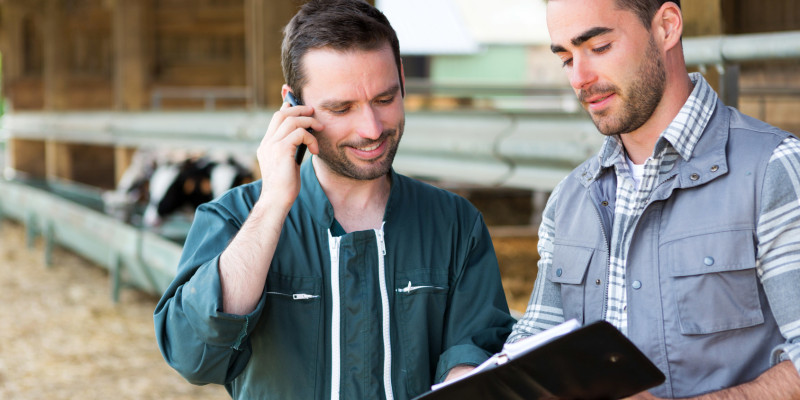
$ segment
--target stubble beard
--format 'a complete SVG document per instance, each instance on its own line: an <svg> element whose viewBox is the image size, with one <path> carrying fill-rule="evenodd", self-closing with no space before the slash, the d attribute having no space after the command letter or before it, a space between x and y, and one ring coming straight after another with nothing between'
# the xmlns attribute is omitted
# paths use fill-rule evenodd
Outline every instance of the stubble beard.
<svg viewBox="0 0 800 400"><path fill-rule="evenodd" d="M323 139L318 138L320 146L320 151L318 155L332 171L336 174L349 179L365 181L379 178L388 174L391 169L404 129L404 118L396 128L384 130L381 135L377 140L367 141L360 143L354 143L342 144L335 148ZM371 162L365 166L356 165L348 156L348 147L365 147L385 140L387 148L385 154L381 159Z"/></svg>
<svg viewBox="0 0 800 400"><path fill-rule="evenodd" d="M610 136L633 132L646 123L654 113L664 94L666 83L666 73L663 60L652 35L649 41L647 50L637 74L637 78L623 91L613 84L600 87L594 87L589 91L580 93L579 98L589 97L594 93L616 93L623 101L617 115L611 114L612 110L607 109L596 113L589 112L594 124L603 135Z"/></svg>

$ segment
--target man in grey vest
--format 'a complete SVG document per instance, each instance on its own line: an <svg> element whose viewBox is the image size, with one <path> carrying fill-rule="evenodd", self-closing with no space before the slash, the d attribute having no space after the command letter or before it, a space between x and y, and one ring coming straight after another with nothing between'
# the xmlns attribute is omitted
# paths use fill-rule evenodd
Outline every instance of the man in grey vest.
<svg viewBox="0 0 800 400"><path fill-rule="evenodd" d="M600 132L607 136L599 154L583 163L556 187L547 203L539 233L539 272L527 311L508 339L511 343L572 318L584 323L605 319L629 337L667 377L665 383L635 397L644 399L681 397L778 399L800 398L800 142L792 135L726 107L700 74L687 74L680 41L683 25L679 1L649 0L549 0L547 7L547 22L554 52L561 60L571 85Z"/></svg>

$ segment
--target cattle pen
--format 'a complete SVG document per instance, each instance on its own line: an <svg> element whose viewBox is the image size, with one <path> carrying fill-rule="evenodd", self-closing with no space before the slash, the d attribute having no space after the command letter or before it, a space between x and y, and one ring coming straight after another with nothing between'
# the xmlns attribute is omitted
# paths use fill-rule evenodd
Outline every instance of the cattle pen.
<svg viewBox="0 0 800 400"><path fill-rule="evenodd" d="M0 179L0 215L5 218L11 218L25 224L26 242L30 248L38 235L44 239L44 261L46 265L51 265L53 248L57 243L108 269L111 280L111 297L117 301L121 287L130 286L154 295L160 295L174 278L174 273L181 251L181 243L153 232L130 225L105 214L102 210L102 203L96 190L88 188L42 183L34 185L22 182Z"/></svg>
<svg viewBox="0 0 800 400"><path fill-rule="evenodd" d="M244 151L253 153L272 115L264 110L175 112L151 110L128 112L104 111L14 111L3 116L1 133L6 139L6 175L30 175L45 178L34 185L19 179L0 179L0 217L18 220L24 224L28 244L40 235L45 241L45 264L50 263L53 246L62 245L108 269L112 280L112 296L117 300L121 287L131 286L159 296L173 279L181 248L181 227L171 234L164 235L117 220L102 211L99 186L113 187L136 149L143 146L190 149ZM532 210L530 219L522 221L523 229L531 230L550 190L573 168L596 152L602 139L589 119L579 111L570 89L495 88L545 105L533 112L510 109L408 112L402 146L395 161L395 169L401 173L446 184L456 182L462 187L524 190L531 195ZM698 65L703 72L708 65L720 72L720 92L735 105L737 97L748 93L737 86L738 63L760 60L798 59L800 51L796 44L800 31L730 37L686 38L684 44L687 64ZM104 172L98 186L91 180L70 179L87 170ZM413 88L415 92L455 90L447 87ZM479 88L463 88L457 90L480 93Z"/></svg>
<svg viewBox="0 0 800 400"><path fill-rule="evenodd" d="M121 221L104 212L102 193L113 188L90 184L92 179L79 174L113 168L118 163L97 152L111 153L113 158L130 153L118 150L150 146L198 150L222 149L238 152L254 149L269 117L260 113L234 112L192 113L151 112L138 114L110 112L53 114L19 112L5 116L2 130L16 139L9 158L16 158L15 168L6 167L8 179L0 178L0 217L17 220L24 225L28 245L41 236L44 242L44 264L51 265L53 248L58 244L109 270L112 299L118 300L121 288L132 287L157 296L161 295L174 277L188 223L174 220L156 230ZM532 217L535 202L544 205L541 196L531 198L531 193L546 194L570 168L588 155L596 141L591 122L578 116L537 115L489 112L476 114L410 113L407 118L407 132L395 162L397 171L438 183L467 197L476 192L504 193L505 198L513 196L525 211L492 223L493 235L524 236L528 242L535 239ZM35 170L54 171L43 179L25 179ZM522 298L526 298L533 278L519 284ZM86 155L70 148L86 149L85 142L92 142L94 154ZM558 140L546 139L546 132L560 132ZM439 139L432 148L429 138L438 132ZM507 205L494 208L507 213L511 207ZM64 164L72 167L65 172L57 170ZM103 168L95 157L106 162ZM472 202L479 203L481 199L473 197ZM531 182L521 188L520 182Z"/></svg>

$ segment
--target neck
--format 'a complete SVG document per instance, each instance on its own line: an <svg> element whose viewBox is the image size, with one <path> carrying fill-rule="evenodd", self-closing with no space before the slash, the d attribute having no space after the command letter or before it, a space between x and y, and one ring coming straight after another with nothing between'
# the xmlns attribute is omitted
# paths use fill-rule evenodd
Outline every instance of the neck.
<svg viewBox="0 0 800 400"><path fill-rule="evenodd" d="M655 146L662 132L670 125L686 102L693 88L691 81L684 67L682 72L669 73L665 92L660 103L649 120L635 131L619 135L629 157L634 164L643 164L652 154Z"/></svg>
<svg viewBox="0 0 800 400"><path fill-rule="evenodd" d="M373 180L363 181L342 176L330 170L326 164L317 157L312 158L317 177L322 188L334 209L334 216L347 233L351 232L370 229L379 229L382 225L385 209L389 196L391 185L389 174Z"/></svg>

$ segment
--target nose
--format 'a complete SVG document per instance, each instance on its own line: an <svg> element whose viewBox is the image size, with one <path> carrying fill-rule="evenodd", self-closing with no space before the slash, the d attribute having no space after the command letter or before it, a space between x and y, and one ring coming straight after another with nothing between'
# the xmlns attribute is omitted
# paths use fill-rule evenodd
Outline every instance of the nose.
<svg viewBox="0 0 800 400"><path fill-rule="evenodd" d="M372 106L367 106L362 108L362 112L359 119L357 129L357 133L362 137L374 140L376 140L381 136L383 129L379 112Z"/></svg>
<svg viewBox="0 0 800 400"><path fill-rule="evenodd" d="M572 64L570 69L569 78L571 86L576 90L580 90L589 86L596 81L597 76L589 60L581 57L575 56L572 61Z"/></svg>

